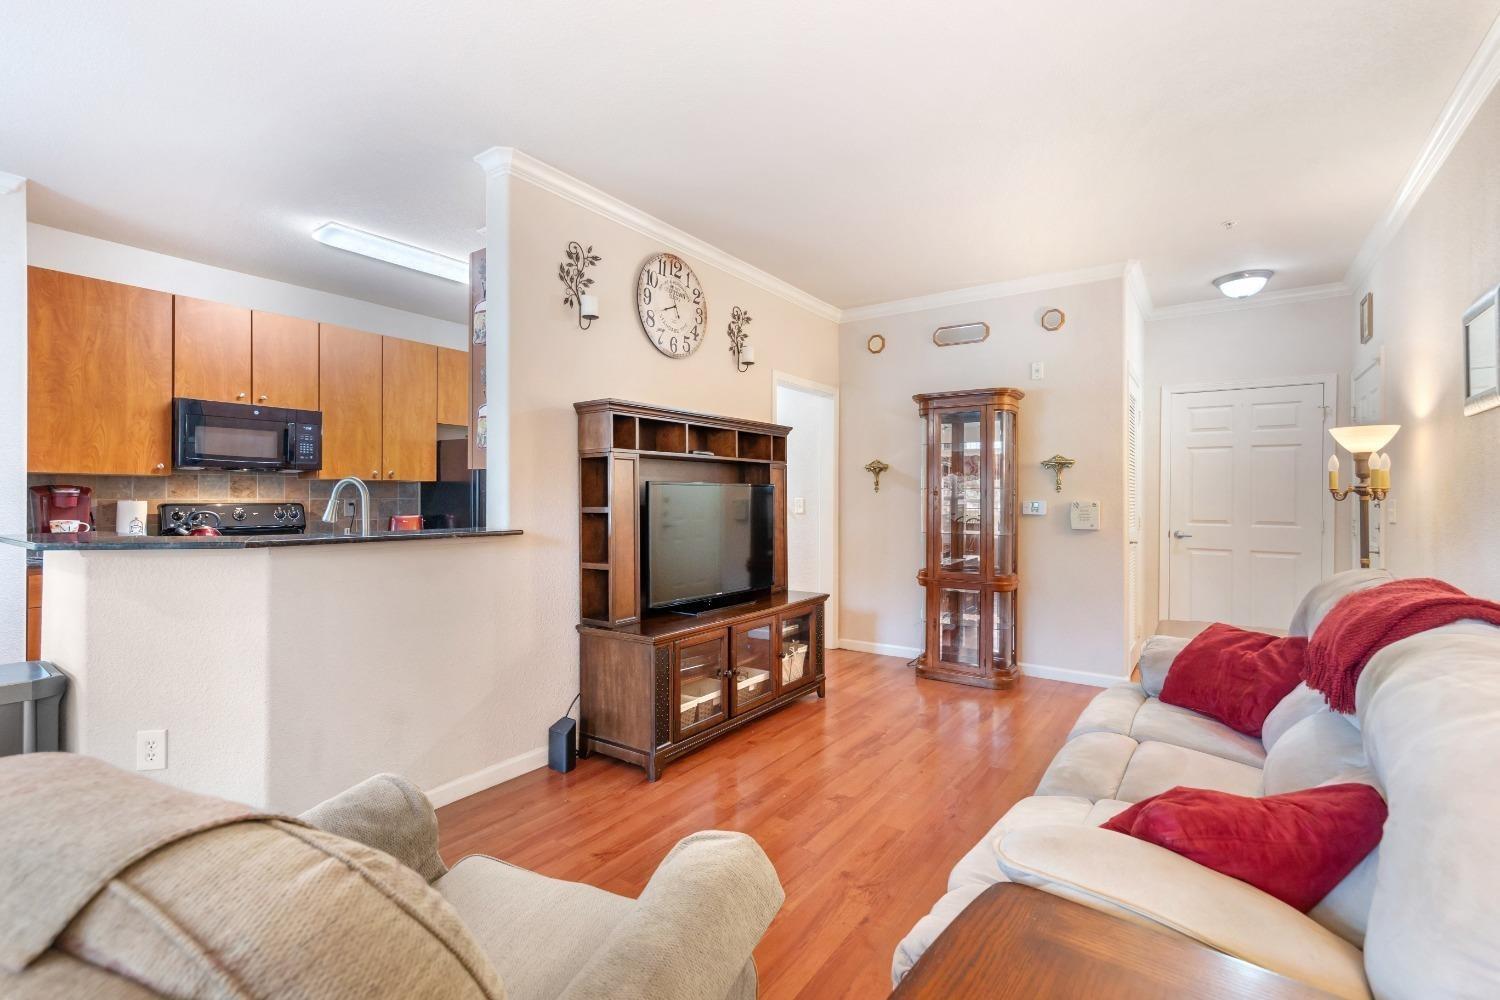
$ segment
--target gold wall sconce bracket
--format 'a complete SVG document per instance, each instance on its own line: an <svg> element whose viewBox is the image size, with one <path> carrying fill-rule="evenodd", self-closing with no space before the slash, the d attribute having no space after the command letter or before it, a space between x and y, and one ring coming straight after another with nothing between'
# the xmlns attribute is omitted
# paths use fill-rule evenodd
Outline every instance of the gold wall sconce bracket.
<svg viewBox="0 0 1500 1000"><path fill-rule="evenodd" d="M878 493L880 489L879 481L881 475L889 470L890 466L886 463L876 458L864 466L865 471L872 473L874 480L874 492Z"/></svg>
<svg viewBox="0 0 1500 1000"><path fill-rule="evenodd" d="M1042 466L1052 472L1055 478L1055 491L1060 493L1063 485L1062 472L1076 464L1076 460L1057 454L1050 458L1041 462Z"/></svg>

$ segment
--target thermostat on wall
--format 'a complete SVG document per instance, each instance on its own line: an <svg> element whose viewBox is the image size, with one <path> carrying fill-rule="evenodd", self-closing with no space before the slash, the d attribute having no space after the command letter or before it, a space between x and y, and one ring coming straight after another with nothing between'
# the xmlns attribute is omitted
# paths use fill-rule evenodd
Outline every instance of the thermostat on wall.
<svg viewBox="0 0 1500 1000"><path fill-rule="evenodd" d="M1099 530L1100 524L1100 504L1096 501L1072 501L1070 507L1070 525L1073 530Z"/></svg>

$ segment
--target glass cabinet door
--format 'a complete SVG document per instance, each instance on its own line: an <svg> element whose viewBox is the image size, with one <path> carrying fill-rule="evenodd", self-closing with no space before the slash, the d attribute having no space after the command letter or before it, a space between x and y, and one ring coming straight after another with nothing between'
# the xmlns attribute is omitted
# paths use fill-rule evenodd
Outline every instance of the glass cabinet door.
<svg viewBox="0 0 1500 1000"><path fill-rule="evenodd" d="M977 670L980 665L981 615L982 606L979 590L939 587L935 593L934 619L936 624L939 659L946 664Z"/></svg>
<svg viewBox="0 0 1500 1000"><path fill-rule="evenodd" d="M994 592L992 606L990 658L994 669L1007 669L1015 663L1015 591Z"/></svg>
<svg viewBox="0 0 1500 1000"><path fill-rule="evenodd" d="M786 691L806 683L812 679L814 669L812 641L812 614L810 612L778 618L779 643L778 664L778 690Z"/></svg>
<svg viewBox="0 0 1500 1000"><path fill-rule="evenodd" d="M773 667L773 640L774 618L735 627L731 631L731 714L735 714L768 700L775 695L775 681Z"/></svg>
<svg viewBox="0 0 1500 1000"><path fill-rule="evenodd" d="M710 639L679 643L676 650L673 687L677 708L674 718L675 737L679 738L715 725L727 718L726 683L728 668L725 639L722 633Z"/></svg>
<svg viewBox="0 0 1500 1000"><path fill-rule="evenodd" d="M1016 529L1017 503L1013 464L1009 461L1010 451L1014 446L1014 412L997 410L994 416L990 472L992 488L993 559L992 572L995 576L1010 576L1016 573Z"/></svg>
<svg viewBox="0 0 1500 1000"><path fill-rule="evenodd" d="M938 495L937 558L939 571L945 573L980 573L982 537L982 497L983 431L982 410L941 411L938 416L936 467Z"/></svg>

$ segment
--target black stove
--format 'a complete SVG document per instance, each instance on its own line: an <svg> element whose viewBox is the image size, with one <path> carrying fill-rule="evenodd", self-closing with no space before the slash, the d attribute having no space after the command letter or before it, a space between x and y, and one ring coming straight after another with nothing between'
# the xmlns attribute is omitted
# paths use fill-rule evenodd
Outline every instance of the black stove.
<svg viewBox="0 0 1500 1000"><path fill-rule="evenodd" d="M301 534L306 530L305 505L294 502L248 503L212 503L162 504L159 508L159 532L163 535L186 535L194 525L205 524L217 527L223 535Z"/></svg>

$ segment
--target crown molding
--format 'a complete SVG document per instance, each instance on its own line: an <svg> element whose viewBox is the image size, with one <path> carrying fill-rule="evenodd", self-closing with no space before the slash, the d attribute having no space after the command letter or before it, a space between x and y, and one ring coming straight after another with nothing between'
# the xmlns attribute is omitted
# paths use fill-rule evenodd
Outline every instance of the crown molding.
<svg viewBox="0 0 1500 1000"><path fill-rule="evenodd" d="M1119 278L1126 274L1126 264L1122 262L1066 272L1057 272L963 288L927 295L844 309L841 322L845 323L892 316L1025 294Z"/></svg>
<svg viewBox="0 0 1500 1000"><path fill-rule="evenodd" d="M1497 19L1483 39L1441 112L1421 151L1414 162L1391 204L1366 237L1347 272L1343 282L1352 290L1363 287L1374 267L1377 258L1394 237L1500 80L1500 19Z"/></svg>
<svg viewBox="0 0 1500 1000"><path fill-rule="evenodd" d="M1142 263L1138 260L1132 259L1126 263L1124 275L1127 287L1135 301L1143 317L1151 318L1155 312L1153 301L1145 275Z"/></svg>
<svg viewBox="0 0 1500 1000"><path fill-rule="evenodd" d="M7 195L16 192L26 185L28 179L22 176L0 171L0 195Z"/></svg>
<svg viewBox="0 0 1500 1000"><path fill-rule="evenodd" d="M684 231L527 154L511 147L494 147L474 157L488 176L507 175L519 178L570 202L595 212L623 226L762 289L814 314L837 323L843 314L840 309Z"/></svg>
<svg viewBox="0 0 1500 1000"><path fill-rule="evenodd" d="M1351 295L1352 287L1342 281L1322 285L1308 286L1258 294L1247 298L1235 299L1224 297L1157 308L1147 314L1147 318L1153 321L1266 308L1328 299Z"/></svg>

